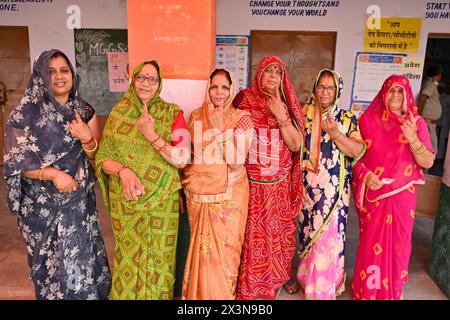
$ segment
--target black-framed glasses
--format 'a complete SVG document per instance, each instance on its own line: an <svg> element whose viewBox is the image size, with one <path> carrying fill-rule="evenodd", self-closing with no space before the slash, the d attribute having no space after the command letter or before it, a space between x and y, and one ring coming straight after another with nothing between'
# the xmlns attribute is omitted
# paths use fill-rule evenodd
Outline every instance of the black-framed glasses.
<svg viewBox="0 0 450 320"><path fill-rule="evenodd" d="M158 83L159 81L159 79L155 77L151 76L146 77L146 76L142 74L138 74L137 76L136 74L135 80L139 82L139 83L143 83L146 79L150 85L154 85Z"/></svg>
<svg viewBox="0 0 450 320"><path fill-rule="evenodd" d="M319 85L318 87L317 85L317 90L321 92L325 91L325 90L329 92L334 92L336 91L336 87L334 86L327 86Z"/></svg>

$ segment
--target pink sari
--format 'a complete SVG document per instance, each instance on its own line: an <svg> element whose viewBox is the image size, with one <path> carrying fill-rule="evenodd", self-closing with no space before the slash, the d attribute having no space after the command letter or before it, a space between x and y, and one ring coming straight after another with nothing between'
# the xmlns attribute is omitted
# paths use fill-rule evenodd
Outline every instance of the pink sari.
<svg viewBox="0 0 450 320"><path fill-rule="evenodd" d="M418 115L410 85L408 79L399 75L393 75L386 79L380 91L359 121L361 134L367 146L367 151L354 168L353 175L353 184L354 196L360 224L360 240L358 248L352 286L353 299L402 299L402 288L408 279L408 267L411 250L411 238L415 214L417 185L426 183L420 166L416 163L407 141L403 135L400 126L406 119L388 110L387 103L387 96L390 89L394 86L401 86L404 91L404 101L403 110L408 120L410 110L416 119L417 131L420 140L429 151L433 152L427 127L423 118ZM366 180L370 172L374 172L380 179L385 178L395 179L391 184L386 184L378 190L371 190L366 187Z"/></svg>

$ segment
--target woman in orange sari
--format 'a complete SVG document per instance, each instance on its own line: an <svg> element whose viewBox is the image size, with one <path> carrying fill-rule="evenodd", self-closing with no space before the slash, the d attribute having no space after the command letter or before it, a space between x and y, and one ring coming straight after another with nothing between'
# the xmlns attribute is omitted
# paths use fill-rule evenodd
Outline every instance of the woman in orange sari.
<svg viewBox="0 0 450 320"><path fill-rule="evenodd" d="M192 163L185 168L182 174L182 183L186 195L191 234L190 245L185 270L182 294L182 299L235 299L235 293L246 224L249 194L249 185L244 164L250 146L253 123L249 112L235 109L231 104L235 94L236 83L232 73L223 69L217 69L212 72L206 93L205 103L191 114L189 126L193 147Z"/></svg>

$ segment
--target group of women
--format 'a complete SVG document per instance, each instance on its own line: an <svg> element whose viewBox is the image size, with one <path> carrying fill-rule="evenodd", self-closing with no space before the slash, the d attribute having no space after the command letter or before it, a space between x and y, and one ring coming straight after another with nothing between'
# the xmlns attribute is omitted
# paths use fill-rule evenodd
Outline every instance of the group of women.
<svg viewBox="0 0 450 320"><path fill-rule="evenodd" d="M156 60L142 62L133 72L129 89L111 111L101 137L94 109L78 95L74 69L64 53L54 49L42 53L34 63L33 74L22 100L10 115L5 136L5 177L8 189L8 205L18 218L18 227L26 242L29 264L37 299L172 299L174 295L176 249L178 234L180 195L182 188L185 195L190 228L190 240L182 286L182 299L275 299L283 285L290 281L294 255L299 254L297 278L307 299L335 299L345 287L344 249L351 180L360 223L360 239L352 287L354 299L400 299L407 279L417 184L425 183L421 167L431 167L434 157L426 124L417 112L408 79L397 75L389 77L370 106L358 121L352 113L336 106L344 88L338 72L326 69L319 72L309 102L301 108L284 64L279 57L269 56L260 61L253 86L236 94L234 74L226 69L215 69L210 76L203 105L191 113L188 125L180 108L160 98L163 76ZM95 173L98 178L106 207L111 215L114 237L114 267L111 275L99 226L94 193Z"/></svg>

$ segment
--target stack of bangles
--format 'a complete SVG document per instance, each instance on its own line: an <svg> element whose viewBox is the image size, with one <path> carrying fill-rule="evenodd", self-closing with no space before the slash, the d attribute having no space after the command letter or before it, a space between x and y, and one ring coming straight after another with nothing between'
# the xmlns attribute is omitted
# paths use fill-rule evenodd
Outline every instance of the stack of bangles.
<svg viewBox="0 0 450 320"><path fill-rule="evenodd" d="M82 149L86 152L94 152L98 147L98 143L94 136L92 136L91 139L86 142L81 142L82 144ZM84 145L88 145L92 143L94 140L95 144L94 148L90 149L85 148Z"/></svg>
<svg viewBox="0 0 450 320"><path fill-rule="evenodd" d="M292 119L288 118L286 120L279 122L278 123L278 124L280 128L285 127L291 124L291 120Z"/></svg>
<svg viewBox="0 0 450 320"><path fill-rule="evenodd" d="M415 144L415 142L411 144L410 145L409 147L411 151L415 154L423 154L426 150L425 146L420 141L420 146L417 150L413 150L411 146L411 145ZM417 140L416 141L417 143Z"/></svg>

